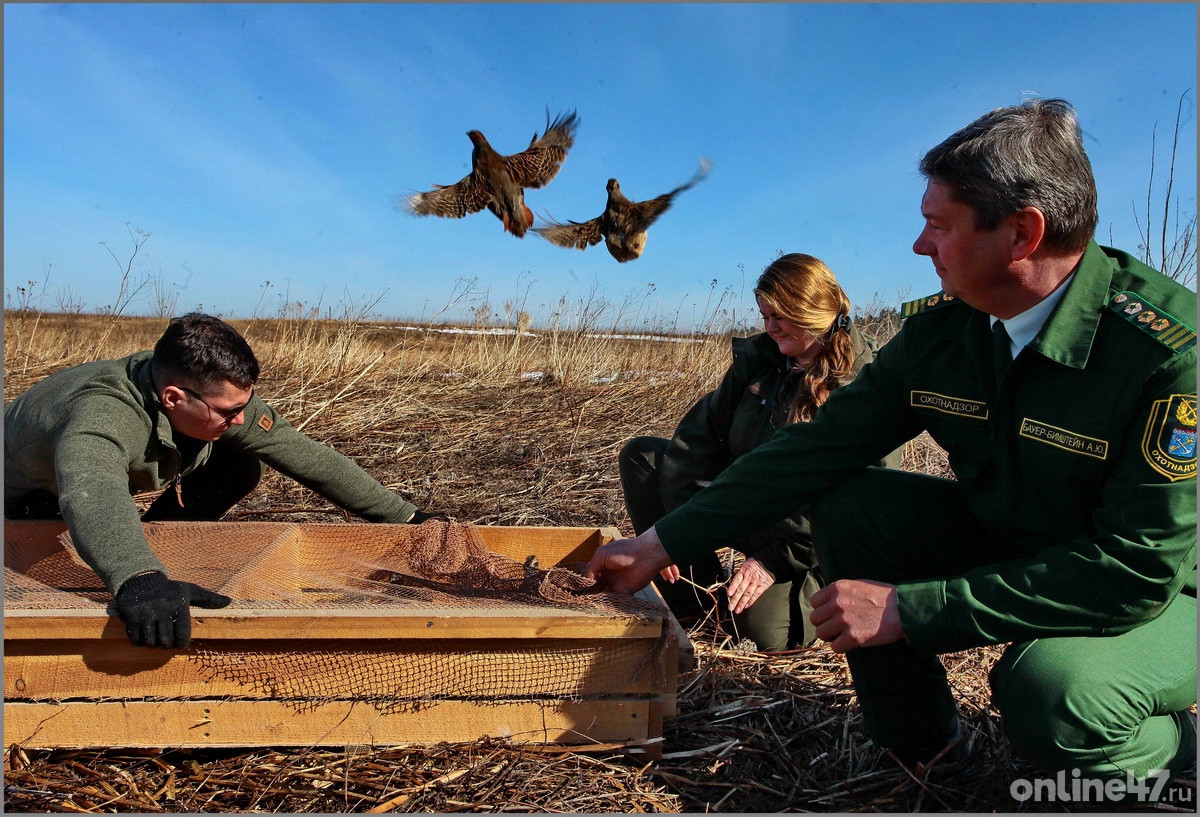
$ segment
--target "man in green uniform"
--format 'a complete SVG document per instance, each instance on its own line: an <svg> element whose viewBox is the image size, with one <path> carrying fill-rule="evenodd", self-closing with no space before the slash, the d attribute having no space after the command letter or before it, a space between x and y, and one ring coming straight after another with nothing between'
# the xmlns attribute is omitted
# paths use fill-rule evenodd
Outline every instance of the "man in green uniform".
<svg viewBox="0 0 1200 817"><path fill-rule="evenodd" d="M814 540L828 585L811 600L817 635L847 657L872 739L907 763L926 762L954 743L959 731L954 701L937 654L983 645L1010 644L990 677L995 701L1015 750L1040 767L1107 779L1186 769L1195 761L1195 731L1186 709L1196 700L1195 331L1187 325L1196 308L1195 294L1132 258L1092 241L1097 219L1095 184L1073 109L1061 100L1032 100L988 113L929 152L920 165L928 183L921 205L925 223L913 251L931 258L944 291L905 305L906 324L851 384L833 394L811 423L789 426L732 465L706 489L639 536L602 547L584 571L618 591L633 592L669 563L688 564L723 542L771 523L813 501ZM956 481L864 468L924 429L947 451Z"/></svg>
<svg viewBox="0 0 1200 817"><path fill-rule="evenodd" d="M192 584L168 579L166 569L149 547L140 522L176 520L216 520L257 486L265 463L371 522L418 523L430 517L379 483L348 458L298 432L253 393L260 367L249 345L233 327L215 317L194 313L172 320L154 349L116 360L87 363L56 372L15 399L4 411L4 470L6 519L65 519L77 551L113 592L116 609L133 644L180 649L190 643L190 606L212 608L226 606L231 599ZM165 489L140 518L132 493Z"/></svg>

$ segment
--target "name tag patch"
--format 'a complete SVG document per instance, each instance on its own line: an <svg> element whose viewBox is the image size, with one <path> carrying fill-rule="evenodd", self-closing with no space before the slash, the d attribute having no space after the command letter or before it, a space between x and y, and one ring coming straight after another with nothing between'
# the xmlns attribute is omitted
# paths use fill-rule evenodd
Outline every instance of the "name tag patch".
<svg viewBox="0 0 1200 817"><path fill-rule="evenodd" d="M1107 456L1109 444L1104 440L1087 436L1028 418L1023 418L1019 432L1020 435L1070 452L1105 460Z"/></svg>
<svg viewBox="0 0 1200 817"><path fill-rule="evenodd" d="M1141 448L1145 459L1153 469L1173 482L1194 477L1196 473L1196 395L1177 395L1155 401L1143 436Z"/></svg>
<svg viewBox="0 0 1200 817"><path fill-rule="evenodd" d="M928 409L951 415L981 420L987 420L989 413L987 402L943 395L928 391L913 390L910 394L910 406L914 408Z"/></svg>

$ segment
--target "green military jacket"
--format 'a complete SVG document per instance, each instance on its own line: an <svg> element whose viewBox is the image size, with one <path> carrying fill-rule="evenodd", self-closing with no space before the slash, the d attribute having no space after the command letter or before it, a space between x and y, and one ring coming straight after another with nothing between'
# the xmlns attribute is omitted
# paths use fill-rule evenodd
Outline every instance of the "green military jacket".
<svg viewBox="0 0 1200 817"><path fill-rule="evenodd" d="M665 508L669 511L683 504L739 457L758 447L788 422L790 407L803 379L801 370L795 369L768 334L762 333L748 338L732 338L732 362L716 389L700 398L681 420L660 465L659 486ZM773 525L729 544L757 559L777 578L815 567L809 521L804 512L796 512ZM874 348L853 325L850 332L853 355L852 373L838 385L846 385L874 355ZM881 464L899 468L901 456L897 450Z"/></svg>
<svg viewBox="0 0 1200 817"><path fill-rule="evenodd" d="M1117 634L1152 619L1182 591L1195 595L1196 543L1195 445L1196 383L1195 331L1187 326L1196 310L1195 294L1126 254L1090 243L1064 296L1036 338L1018 356L998 385L995 381L988 316L955 299L938 296L906 306L906 324L851 384L835 392L810 423L790 425L734 464L690 502L661 519L654 527L670 556L682 565L746 530L769 524L816 498L844 478L925 429L948 452L950 464L988 538L996 561L956 576L902 583L897 594L902 627L911 644L939 652L1045 636Z"/></svg>
<svg viewBox="0 0 1200 817"><path fill-rule="evenodd" d="M4 473L5 505L36 489L56 495L78 552L115 593L128 578L150 569L167 572L148 546L132 494L163 489L207 462L213 445L204 442L191 457L180 452L150 376L151 352L145 351L122 359L89 363L65 369L34 385L6 407L4 414ZM351 460L295 430L256 395L245 409L245 424L228 428L221 439L369 521L405 522L417 508L385 488Z"/></svg>

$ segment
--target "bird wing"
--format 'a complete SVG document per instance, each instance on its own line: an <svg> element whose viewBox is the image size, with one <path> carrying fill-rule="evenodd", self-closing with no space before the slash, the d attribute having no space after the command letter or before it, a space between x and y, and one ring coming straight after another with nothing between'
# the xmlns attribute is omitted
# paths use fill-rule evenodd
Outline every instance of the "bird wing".
<svg viewBox="0 0 1200 817"><path fill-rule="evenodd" d="M667 193L646 201L634 203L629 207L623 226L628 232L641 232L647 230L651 224L669 208L675 196L691 188L706 178L711 167L711 161L702 158L700 167L690 180Z"/></svg>
<svg viewBox="0 0 1200 817"><path fill-rule="evenodd" d="M543 187L556 175L573 143L578 121L577 114L573 111L567 114L560 114L546 129L540 138L535 133L528 148L520 153L504 157L509 173L520 187L537 188Z"/></svg>
<svg viewBox="0 0 1200 817"><path fill-rule="evenodd" d="M486 207L491 198L489 188L473 173L451 185L436 185L434 190L409 196L405 201L406 209L416 215L432 215L451 218L461 218L468 214L479 212Z"/></svg>
<svg viewBox="0 0 1200 817"><path fill-rule="evenodd" d="M564 224L547 220L547 225L533 228L532 230L558 246L583 250L589 246L597 244L602 240L601 217L597 217L582 223L573 221Z"/></svg>
<svg viewBox="0 0 1200 817"><path fill-rule="evenodd" d="M627 209L620 220L623 232L642 232L647 230L655 220L670 208L674 193L667 193L646 201L633 203Z"/></svg>

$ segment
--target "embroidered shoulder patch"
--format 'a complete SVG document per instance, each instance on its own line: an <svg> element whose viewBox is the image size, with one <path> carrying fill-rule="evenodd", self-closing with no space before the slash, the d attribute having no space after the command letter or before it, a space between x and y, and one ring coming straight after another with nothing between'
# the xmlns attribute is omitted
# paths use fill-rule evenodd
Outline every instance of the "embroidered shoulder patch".
<svg viewBox="0 0 1200 817"><path fill-rule="evenodd" d="M1143 437L1141 448L1147 463L1157 472L1173 482L1196 477L1196 414L1197 402L1195 394L1177 394L1154 402Z"/></svg>
<svg viewBox="0 0 1200 817"><path fill-rule="evenodd" d="M939 292L935 294L903 303L900 310L902 319L946 305L957 301L956 297Z"/></svg>
<svg viewBox="0 0 1200 817"><path fill-rule="evenodd" d="M1181 353L1194 347L1196 343L1196 331L1183 322L1142 298L1137 293L1126 291L1111 292L1108 308L1177 353Z"/></svg>
<svg viewBox="0 0 1200 817"><path fill-rule="evenodd" d="M257 425L265 432L269 432L273 426L273 422L270 417L264 414L257 420Z"/></svg>

